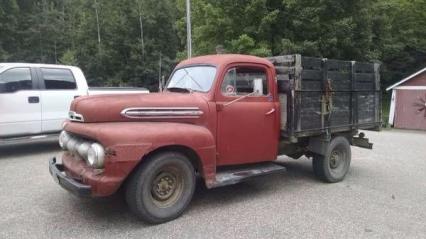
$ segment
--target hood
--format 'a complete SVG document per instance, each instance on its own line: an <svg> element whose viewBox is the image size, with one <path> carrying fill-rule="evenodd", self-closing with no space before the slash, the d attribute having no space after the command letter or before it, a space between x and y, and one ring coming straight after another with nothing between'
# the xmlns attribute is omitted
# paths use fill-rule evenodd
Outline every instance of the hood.
<svg viewBox="0 0 426 239"><path fill-rule="evenodd" d="M177 93L165 92L163 93L135 94L121 95L105 95L87 96L78 98L73 101L70 108L70 120L87 123L102 122L144 121L188 121L192 122L203 119L208 112L208 106L206 98L203 94L195 93Z"/></svg>

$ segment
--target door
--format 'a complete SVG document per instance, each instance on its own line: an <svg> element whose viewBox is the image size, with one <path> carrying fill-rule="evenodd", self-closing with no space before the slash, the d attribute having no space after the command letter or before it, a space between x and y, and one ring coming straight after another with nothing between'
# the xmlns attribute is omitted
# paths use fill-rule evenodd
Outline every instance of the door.
<svg viewBox="0 0 426 239"><path fill-rule="evenodd" d="M68 116L68 114L71 103L76 96L81 95L78 91L76 81L72 72L70 69L60 68L39 68L38 73L42 85L41 96L42 118L42 131L45 133L59 132L62 128L62 123Z"/></svg>
<svg viewBox="0 0 426 239"><path fill-rule="evenodd" d="M396 103L394 125L395 128L411 129L420 130L426 130L426 89L412 89L395 89L396 97Z"/></svg>
<svg viewBox="0 0 426 239"><path fill-rule="evenodd" d="M228 165L261 162L262 161L270 161L276 158L279 133L278 132L278 118L277 105L274 101L275 96L271 93L272 85L271 73L268 72L266 67L259 65L237 65L229 68L223 78L220 89L216 93L217 97L218 111L217 115L218 119L217 134L218 158L217 165Z"/></svg>
<svg viewBox="0 0 426 239"><path fill-rule="evenodd" d="M39 134L41 131L41 115L40 92L36 85L35 73L32 74L31 69L27 67L8 68L0 74L0 137L23 136L21 135Z"/></svg>

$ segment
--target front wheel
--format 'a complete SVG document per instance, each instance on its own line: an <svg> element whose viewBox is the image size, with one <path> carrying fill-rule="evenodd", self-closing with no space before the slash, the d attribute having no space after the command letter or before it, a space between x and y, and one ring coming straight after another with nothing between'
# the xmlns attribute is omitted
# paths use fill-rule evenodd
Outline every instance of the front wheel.
<svg viewBox="0 0 426 239"><path fill-rule="evenodd" d="M147 159L136 171L131 177L126 189L126 200L133 213L143 220L149 223L162 223L176 218L181 215L191 201L195 188L195 174L194 169L190 161L185 155L175 152L164 152L153 156Z"/></svg>
<svg viewBox="0 0 426 239"><path fill-rule="evenodd" d="M323 181L331 183L342 181L346 175L349 170L351 159L351 152L350 145L347 139L344 137L339 136L332 139L326 151L325 155L321 155L315 154L313 158L313 169L314 173L317 177Z"/></svg>

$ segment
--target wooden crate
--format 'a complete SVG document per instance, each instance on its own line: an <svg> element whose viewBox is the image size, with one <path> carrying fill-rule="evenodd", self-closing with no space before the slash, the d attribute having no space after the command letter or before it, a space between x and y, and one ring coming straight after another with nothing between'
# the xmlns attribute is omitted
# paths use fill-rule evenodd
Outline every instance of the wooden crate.
<svg viewBox="0 0 426 239"><path fill-rule="evenodd" d="M299 55L288 55L267 58L274 64L276 68L280 100L285 110L282 109L281 133L283 137L287 137L294 141L301 137L361 129L379 129L381 124L381 116L379 64L345 61L320 58L306 57Z"/></svg>

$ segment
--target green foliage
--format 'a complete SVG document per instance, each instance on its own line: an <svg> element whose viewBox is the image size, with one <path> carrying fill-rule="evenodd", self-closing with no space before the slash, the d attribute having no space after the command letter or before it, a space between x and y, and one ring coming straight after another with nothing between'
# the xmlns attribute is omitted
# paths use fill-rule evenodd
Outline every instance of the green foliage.
<svg viewBox="0 0 426 239"><path fill-rule="evenodd" d="M263 56L300 53L304 55L362 61L379 61L383 63L382 84L387 86L418 69L425 66L426 58L426 33L424 26L426 19L426 5L423 0L253 0L192 0L193 55L214 54L216 46L223 45L227 53L239 53ZM120 1L106 0L0 0L0 61L18 61L71 64L80 66L84 71L91 85L120 85L145 86L156 90L159 73L159 59L162 59L162 75L167 75L178 61L186 58L186 29L185 0L124 0Z"/></svg>
<svg viewBox="0 0 426 239"><path fill-rule="evenodd" d="M193 0L193 29L195 54L213 54L216 45L224 45L227 52L251 54L262 56L299 53L311 56L364 61L379 61L383 63L382 85L386 86L417 69L425 66L426 56L426 50L424 24L426 20L426 11L424 1L418 0L411 1L407 0L350 0L346 1L336 0L235 0L231 1L221 0ZM179 35L184 37L185 29L185 19L181 18L178 22ZM182 0L180 6L184 6Z"/></svg>
<svg viewBox="0 0 426 239"><path fill-rule="evenodd" d="M78 65L75 52L71 50L66 50L62 56L59 61L61 64L68 65Z"/></svg>

